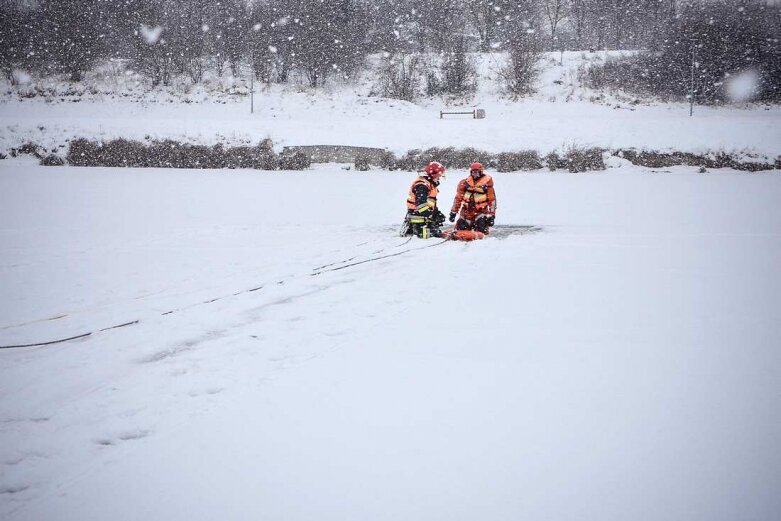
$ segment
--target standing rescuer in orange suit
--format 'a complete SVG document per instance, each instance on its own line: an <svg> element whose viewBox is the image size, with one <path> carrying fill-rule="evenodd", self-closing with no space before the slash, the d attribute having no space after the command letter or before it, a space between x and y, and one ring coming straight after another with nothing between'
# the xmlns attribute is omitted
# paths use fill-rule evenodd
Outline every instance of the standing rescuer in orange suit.
<svg viewBox="0 0 781 521"><path fill-rule="evenodd" d="M494 225L496 206L496 198L492 177L484 172L484 167L480 162L471 163L469 176L459 182L457 191L449 217L449 222L454 222L460 209L460 215L456 225L456 230L476 230L485 234L489 233L490 227Z"/></svg>

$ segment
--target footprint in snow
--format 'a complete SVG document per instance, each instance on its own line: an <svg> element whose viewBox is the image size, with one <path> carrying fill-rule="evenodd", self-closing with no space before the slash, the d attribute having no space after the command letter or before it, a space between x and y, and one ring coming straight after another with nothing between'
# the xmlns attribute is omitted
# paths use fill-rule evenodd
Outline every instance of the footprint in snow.
<svg viewBox="0 0 781 521"><path fill-rule="evenodd" d="M208 388L190 391L188 394L191 397L198 397L206 395L215 395L220 393L224 391L224 388L220 387L211 387Z"/></svg>
<svg viewBox="0 0 781 521"><path fill-rule="evenodd" d="M0 494L8 494L10 495L19 493L24 491L30 488L30 486L25 484L18 484L14 485L0 485Z"/></svg>
<svg viewBox="0 0 781 521"><path fill-rule="evenodd" d="M120 442L141 439L150 435L150 431L144 430L132 430L130 431L124 431L114 438L109 437L96 439L95 443L101 446L113 446Z"/></svg>

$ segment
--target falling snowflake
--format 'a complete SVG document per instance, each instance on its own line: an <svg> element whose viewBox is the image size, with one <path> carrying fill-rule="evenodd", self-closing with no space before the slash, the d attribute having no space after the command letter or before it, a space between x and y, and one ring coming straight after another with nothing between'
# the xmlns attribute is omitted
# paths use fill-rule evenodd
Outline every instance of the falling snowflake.
<svg viewBox="0 0 781 521"><path fill-rule="evenodd" d="M278 50L276 46L270 45L268 48L269 51L274 54L278 52Z"/></svg>
<svg viewBox="0 0 781 521"><path fill-rule="evenodd" d="M262 25L259 23L258 23L253 26L253 30L257 32L258 31L261 29Z"/></svg>
<svg viewBox="0 0 781 521"><path fill-rule="evenodd" d="M140 30L140 34L146 43L152 45L158 42L163 30L162 26L149 27L145 25L141 25Z"/></svg>
<svg viewBox="0 0 781 521"><path fill-rule="evenodd" d="M758 72L752 69L741 72L730 77L726 81L726 92L729 98L734 102L744 102L749 101L757 95L759 90L760 78Z"/></svg>
<svg viewBox="0 0 781 521"><path fill-rule="evenodd" d="M24 71L16 69L12 71L12 76L14 80L17 85L26 85L32 82L30 75Z"/></svg>

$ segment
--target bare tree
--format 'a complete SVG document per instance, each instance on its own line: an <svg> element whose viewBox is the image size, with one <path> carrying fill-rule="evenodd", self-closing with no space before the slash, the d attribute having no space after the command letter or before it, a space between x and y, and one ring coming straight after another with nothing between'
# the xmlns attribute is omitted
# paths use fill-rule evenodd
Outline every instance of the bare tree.
<svg viewBox="0 0 781 521"><path fill-rule="evenodd" d="M234 77L239 75L239 64L248 51L250 35L249 12L247 5L239 0L232 0L227 3L227 10L228 16L225 24L223 28L224 48L231 69L231 73Z"/></svg>
<svg viewBox="0 0 781 521"><path fill-rule="evenodd" d="M20 5L16 1L4 0L0 5L0 16L3 21L0 25L0 68L11 84L16 84L15 70L21 68L31 68L34 52L34 42L33 29L35 21L34 12Z"/></svg>
<svg viewBox="0 0 781 521"><path fill-rule="evenodd" d="M551 40L550 49L555 51L556 47L556 31L559 24L567 15L567 7L566 0L542 0L542 7L545 17L549 24Z"/></svg>
<svg viewBox="0 0 781 521"><path fill-rule="evenodd" d="M173 48L168 41L168 32L164 27L170 24L165 6L153 0L134 0L132 8L127 14L132 17L134 29L132 37L133 47L133 59L136 66L152 80L152 86L161 85L169 86L174 65Z"/></svg>
<svg viewBox="0 0 781 521"><path fill-rule="evenodd" d="M466 9L472 25L478 31L481 52L489 52L494 41L497 20L501 18L501 7L499 11L495 10L493 2L486 0L466 0Z"/></svg>
<svg viewBox="0 0 781 521"><path fill-rule="evenodd" d="M624 36L627 29L627 22L630 18L630 10L633 0L611 0L610 8L612 30L614 38L614 49L621 49L624 43Z"/></svg>
<svg viewBox="0 0 781 521"><path fill-rule="evenodd" d="M749 82L741 96L768 101L778 101L781 97L781 52L777 31L781 15L779 7L752 0L742 0L736 5L732 0L715 0L683 6L669 21L665 29L654 36L656 41L651 50L623 59L608 60L602 67L592 67L588 74L595 81L594 86L610 86L634 93L678 99L694 94L699 103L713 103L727 101L735 94L727 88L734 76L748 72L755 77Z"/></svg>
<svg viewBox="0 0 781 521"><path fill-rule="evenodd" d="M441 91L448 94L457 95L463 95L472 92L476 89L476 65L474 61L466 51L466 44L464 36L455 36L450 43L448 51L442 53L442 62L440 68L442 76Z"/></svg>
<svg viewBox="0 0 781 521"><path fill-rule="evenodd" d="M515 27L520 24L528 27L535 24L539 9L538 2L541 0L465 0L465 10L473 27L477 30L480 41L480 48L481 52L487 52L495 48L505 47L513 33Z"/></svg>
<svg viewBox="0 0 781 521"><path fill-rule="evenodd" d="M395 55L388 55L385 59L380 71L380 89L382 96L395 99L399 99L409 101L413 101L419 96L419 87L421 76L420 57L400 53Z"/></svg>
<svg viewBox="0 0 781 521"><path fill-rule="evenodd" d="M538 73L538 63L541 56L541 50L540 37L535 27L525 27L522 25L516 26L510 40L509 48L510 60L503 73L505 88L514 96L525 96L531 94L534 90L534 82Z"/></svg>
<svg viewBox="0 0 781 521"><path fill-rule="evenodd" d="M590 11L591 4L593 0L569 0L568 11L569 9L569 17L574 32L576 49L584 49L584 34Z"/></svg>
<svg viewBox="0 0 781 521"><path fill-rule="evenodd" d="M101 33L104 13L99 0L42 0L38 6L40 14L39 53L41 60L40 65L50 72L64 72L68 74L71 81L81 81L83 72L89 69L101 57L103 39Z"/></svg>
<svg viewBox="0 0 781 521"><path fill-rule="evenodd" d="M250 6L248 25L252 28L248 35L248 49L251 68L256 79L270 83L272 79L274 66L278 49L274 44L274 21L270 4L257 2Z"/></svg>
<svg viewBox="0 0 781 521"><path fill-rule="evenodd" d="M233 76L237 75L239 62L245 54L249 39L248 14L248 6L239 0L223 0L212 5L208 12L207 24L210 29L206 34L209 44L209 50L213 54L218 76L222 75L225 64L229 62Z"/></svg>
<svg viewBox="0 0 781 521"><path fill-rule="evenodd" d="M275 49L277 77L279 81L286 81L288 73L292 68L304 74L312 87L318 87L331 75L349 76L362 64L368 49L365 29L367 13L361 2L357 0L277 0L270 3L270 9L276 21L272 23L272 45Z"/></svg>
<svg viewBox="0 0 781 521"><path fill-rule="evenodd" d="M180 3L173 0L168 0L168 8L169 20L165 30L169 35L169 44L174 46L174 58L180 70L188 75L194 84L201 82L206 65L207 41L207 33L211 30L209 12L211 4L210 0L190 0L185 3Z"/></svg>

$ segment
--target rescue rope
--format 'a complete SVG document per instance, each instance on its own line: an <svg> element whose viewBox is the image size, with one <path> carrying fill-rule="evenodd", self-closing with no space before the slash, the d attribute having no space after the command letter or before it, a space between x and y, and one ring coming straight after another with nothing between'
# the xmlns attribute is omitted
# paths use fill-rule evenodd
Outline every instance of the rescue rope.
<svg viewBox="0 0 781 521"><path fill-rule="evenodd" d="M325 268L344 263L349 262L359 257L359 254L344 260L334 262L320 266L312 269L313 272L330 271L322 269ZM401 243L395 246L382 248L371 253L373 254L377 254L387 250L390 248L398 248L403 246L407 244L411 241L413 237L411 236Z"/></svg>
<svg viewBox="0 0 781 521"><path fill-rule="evenodd" d="M347 268L383 259L402 255L409 252L429 248L443 244L451 240L452 239L446 238L439 242L421 247L417 248L411 248L398 252L368 259L333 268L317 271L311 274L311 276L316 276L328 272L336 271Z"/></svg>
<svg viewBox="0 0 781 521"><path fill-rule="evenodd" d="M0 349L8 349L32 347L38 347L51 345L70 341L88 337L97 332L101 332L124 327L140 323L140 319L128 322L103 328L96 331L92 331L74 336L66 338L43 342L28 344L8 345L0 346Z"/></svg>
<svg viewBox="0 0 781 521"><path fill-rule="evenodd" d="M61 343L86 337L92 335L92 332L82 334L66 338L45 342L36 343L30 344L8 345L4 346L0 346L0 349L7 349L20 348L33 347L44 346Z"/></svg>
<svg viewBox="0 0 781 521"><path fill-rule="evenodd" d="M413 251L420 250L440 245L450 240L449 238L436 243L417 248L411 248L398 252L368 259L327 269L320 269L351 261L359 256L354 256L348 259L332 263L314 269L310 276L316 276L327 272L336 271L366 263L397 256ZM65 338L50 341L26 344L10 345L0 346L0 349L9 349L48 346L88 337L95 333L107 331L133 325L138 324L142 321L139 319ZM160 314L160 316L169 315L194 306L212 303L231 296L237 296L243 294L257 291L263 289L266 285L262 285L228 295L217 297L181 308L174 309ZM411 237L400 244L391 248L397 248L407 244L413 239ZM378 253L387 250L388 248L383 248L373 253ZM275 283L282 284L287 281L281 280Z"/></svg>

